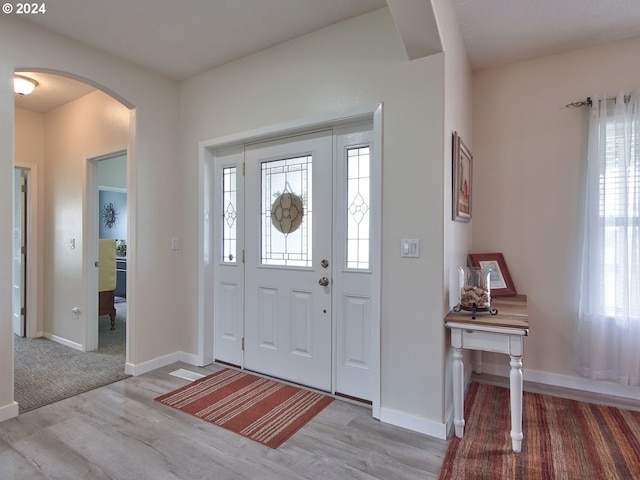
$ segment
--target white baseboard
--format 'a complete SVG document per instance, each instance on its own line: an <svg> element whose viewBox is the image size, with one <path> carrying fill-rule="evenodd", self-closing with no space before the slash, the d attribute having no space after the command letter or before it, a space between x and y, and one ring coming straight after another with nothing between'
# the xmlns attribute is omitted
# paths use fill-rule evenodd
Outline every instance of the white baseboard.
<svg viewBox="0 0 640 480"><path fill-rule="evenodd" d="M183 352L176 352L138 364L125 363L125 373L130 375L137 376L177 362L183 362L192 365L197 366L197 356Z"/></svg>
<svg viewBox="0 0 640 480"><path fill-rule="evenodd" d="M180 361L180 352L176 352L138 364L125 363L125 373L136 376L143 374L176 362Z"/></svg>
<svg viewBox="0 0 640 480"><path fill-rule="evenodd" d="M18 416L19 410L18 403L14 401L10 404L2 407L0 407L0 422L14 418Z"/></svg>
<svg viewBox="0 0 640 480"><path fill-rule="evenodd" d="M447 424L432 421L427 419L414 416L406 413L391 409L382 407L380 411L380 421L404 428L441 439L447 439Z"/></svg>
<svg viewBox="0 0 640 480"><path fill-rule="evenodd" d="M179 352L180 354L180 361L188 364L194 366L202 366L199 361L198 356L194 354L190 354L185 352ZM213 362L209 362L209 364L211 363Z"/></svg>
<svg viewBox="0 0 640 480"><path fill-rule="evenodd" d="M624 386L613 382L602 381L598 381L576 376L562 375L526 369L526 364L523 369L523 377L524 381L528 381L577 390L587 393L594 393L636 400L640 400L640 388ZM484 363L481 370L485 373L509 378L510 367Z"/></svg>
<svg viewBox="0 0 640 480"><path fill-rule="evenodd" d="M49 333L43 333L42 336L50 340L63 345L80 351L84 351L83 345L66 339Z"/></svg>

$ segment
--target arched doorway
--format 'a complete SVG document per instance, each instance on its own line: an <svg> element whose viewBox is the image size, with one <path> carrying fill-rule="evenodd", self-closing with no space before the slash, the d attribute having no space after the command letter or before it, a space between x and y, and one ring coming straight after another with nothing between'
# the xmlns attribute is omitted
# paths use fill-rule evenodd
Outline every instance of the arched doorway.
<svg viewBox="0 0 640 480"><path fill-rule="evenodd" d="M32 209L36 214L35 235L29 236L37 261L34 270L26 276L35 277L35 307L31 315L27 312L27 337L43 337L78 352L95 351L99 346L98 335L97 262L99 210L95 160L117 152L129 152L134 141L131 137L131 106L103 91L95 85L61 72L22 70L18 74L35 79L39 84L31 96L16 97L15 131L16 135L15 159L16 165L29 159L31 164L41 167L40 183ZM121 366L123 375L127 347L123 347ZM17 401L19 379L14 377ZM32 266L27 259L27 269ZM99 385L89 385L87 390Z"/></svg>

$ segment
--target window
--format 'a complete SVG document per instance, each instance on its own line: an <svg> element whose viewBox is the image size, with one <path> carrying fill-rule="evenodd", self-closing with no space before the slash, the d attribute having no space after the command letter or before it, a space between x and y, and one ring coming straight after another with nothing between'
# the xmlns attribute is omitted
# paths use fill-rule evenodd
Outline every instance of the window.
<svg viewBox="0 0 640 480"><path fill-rule="evenodd" d="M583 375L596 380L612 380L624 385L640 386L640 270L640 98L636 93L626 98L621 93L615 100L595 99L590 110L587 173L585 192L582 263L578 328L575 355L575 369Z"/></svg>
<svg viewBox="0 0 640 480"><path fill-rule="evenodd" d="M261 237L261 265L312 267L312 223L313 212L312 199L312 164L313 160L311 154L300 157L263 162L261 169L262 174Z"/></svg>
<svg viewBox="0 0 640 480"><path fill-rule="evenodd" d="M635 121L626 126L621 125L616 116L609 116L606 123L606 138L605 159L599 175L599 216L602 223L604 238L602 251L604 268L602 281L604 310L608 316L615 317L621 314L620 309L627 310L628 304L632 309L628 312L632 317L640 319L640 304L638 300L639 290L632 291L631 286L640 286L640 264L638 238L639 221L640 173L638 166L639 148L639 124Z"/></svg>
<svg viewBox="0 0 640 480"><path fill-rule="evenodd" d="M237 189L236 166L223 168L223 176L222 227L223 236L222 261L225 263L236 263L237 235L236 229L237 207Z"/></svg>
<svg viewBox="0 0 640 480"><path fill-rule="evenodd" d="M348 148L347 153L347 246L346 265L348 269L369 269L370 243L370 159L370 146L365 146L354 148Z"/></svg>

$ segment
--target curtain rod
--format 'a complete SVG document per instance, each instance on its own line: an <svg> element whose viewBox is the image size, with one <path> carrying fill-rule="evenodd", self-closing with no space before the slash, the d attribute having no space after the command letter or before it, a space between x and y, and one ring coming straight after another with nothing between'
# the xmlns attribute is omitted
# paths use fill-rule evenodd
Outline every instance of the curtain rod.
<svg viewBox="0 0 640 480"><path fill-rule="evenodd" d="M581 101L572 102L566 105L565 104L565 108L576 107L590 106L592 105L592 101L591 97L587 97L585 100ZM625 103L629 101L631 97L631 95L625 95L624 97L624 101ZM615 101L615 98L608 98L605 100L610 101Z"/></svg>

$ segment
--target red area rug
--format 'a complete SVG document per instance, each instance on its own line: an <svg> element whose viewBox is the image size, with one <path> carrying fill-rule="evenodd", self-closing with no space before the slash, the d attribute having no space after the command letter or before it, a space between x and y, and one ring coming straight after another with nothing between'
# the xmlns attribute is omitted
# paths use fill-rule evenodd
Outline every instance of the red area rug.
<svg viewBox="0 0 640 480"><path fill-rule="evenodd" d="M469 387L465 400L465 433L462 439L455 437L451 439L440 474L440 480L451 479L580 479L640 479L640 412L632 411L527 392L523 395L523 429L524 437L521 453L514 453L511 446L509 389L474 382Z"/></svg>
<svg viewBox="0 0 640 480"><path fill-rule="evenodd" d="M156 398L157 401L210 422L275 449L279 446L323 409L333 401L332 397L249 374L229 369L225 369L195 381L190 384Z"/></svg>

